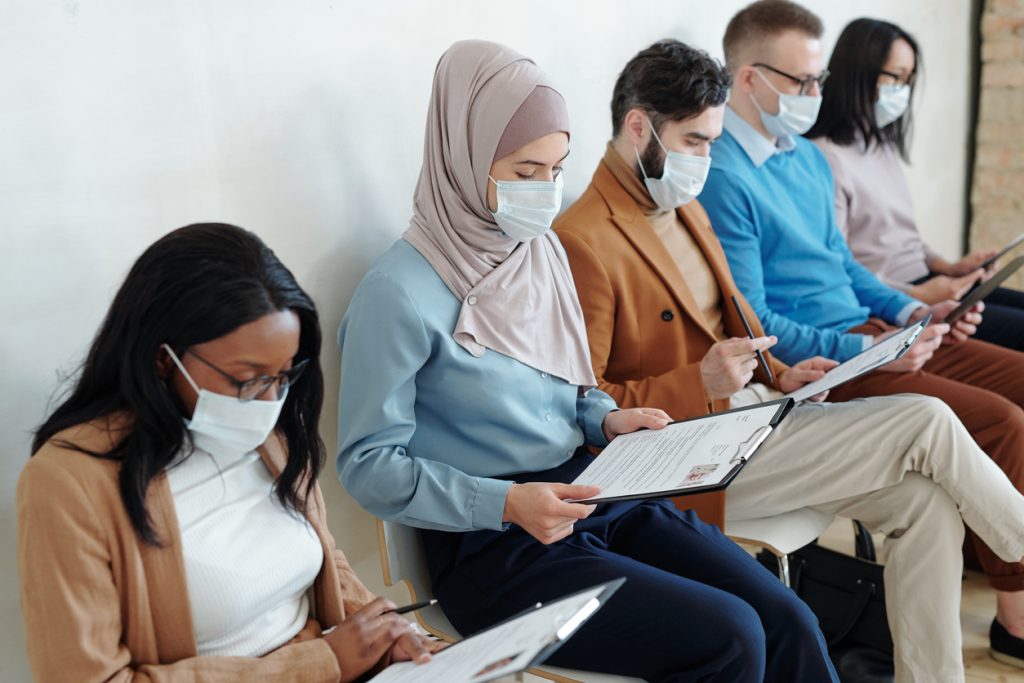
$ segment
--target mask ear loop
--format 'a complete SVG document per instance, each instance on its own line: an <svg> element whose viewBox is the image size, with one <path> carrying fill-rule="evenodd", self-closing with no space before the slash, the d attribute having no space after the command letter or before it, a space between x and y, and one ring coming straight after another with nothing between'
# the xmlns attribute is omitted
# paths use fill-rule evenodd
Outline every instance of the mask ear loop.
<svg viewBox="0 0 1024 683"><path fill-rule="evenodd" d="M174 363L195 391L197 395L200 393L200 389L183 365L178 357L168 344L165 343L161 345L168 353Z"/></svg>
<svg viewBox="0 0 1024 683"><path fill-rule="evenodd" d="M645 117L651 129L652 134L654 138L665 153L668 154L668 150L664 146L662 142L657 134L652 122L651 122L649 118ZM634 149L638 163L645 179L649 177L646 172L641 159L638 148L634 144Z"/></svg>

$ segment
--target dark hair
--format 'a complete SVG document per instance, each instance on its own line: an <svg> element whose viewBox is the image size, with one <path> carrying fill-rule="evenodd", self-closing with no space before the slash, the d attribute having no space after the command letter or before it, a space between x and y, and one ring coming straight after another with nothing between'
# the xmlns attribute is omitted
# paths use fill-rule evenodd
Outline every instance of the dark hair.
<svg viewBox="0 0 1024 683"><path fill-rule="evenodd" d="M144 501L150 483L190 441L183 419L181 402L157 369L158 352L164 342L181 355L188 347L222 337L241 326L274 312L290 309L300 320L299 357L310 361L303 375L290 389L276 427L288 441L288 462L274 485L281 504L302 512L324 462L325 449L317 429L323 397L323 378L319 360L321 335L316 307L285 266L255 234L232 225L209 223L190 225L171 232L150 246L136 261L119 290L89 350L71 393L34 433L33 454L62 430L121 412L130 420L123 436L108 452L91 451L62 439L58 444L93 456L119 461L119 487L125 508L137 534L147 543L159 544Z"/></svg>
<svg viewBox="0 0 1024 683"><path fill-rule="evenodd" d="M613 137L619 134L626 114L633 108L642 108L648 112L653 126L658 130L665 120L679 121L697 116L710 107L722 105L726 101L731 80L724 68L704 51L690 47L677 40L665 39L640 52L628 62L616 81L611 102Z"/></svg>
<svg viewBox="0 0 1024 683"><path fill-rule="evenodd" d="M814 38L820 38L825 30L819 17L802 6L787 0L760 0L749 5L734 15L728 24L723 39L723 48L728 68L733 72L738 67L737 58L744 45L760 42L770 37L774 37L788 30L796 30Z"/></svg>
<svg viewBox="0 0 1024 683"><path fill-rule="evenodd" d="M908 161L908 146L912 121L912 113L909 107L903 116L881 129L877 126L874 109L878 78L895 41L902 38L909 44L915 55L915 75L921 71L922 66L918 44L912 36L895 24L875 19L860 18L847 25L838 39L829 63L830 76L823 89L823 100L817 121L807 134L809 138L826 137L839 145L851 145L859 134L867 144L892 144L904 159ZM917 79L911 78L912 92Z"/></svg>

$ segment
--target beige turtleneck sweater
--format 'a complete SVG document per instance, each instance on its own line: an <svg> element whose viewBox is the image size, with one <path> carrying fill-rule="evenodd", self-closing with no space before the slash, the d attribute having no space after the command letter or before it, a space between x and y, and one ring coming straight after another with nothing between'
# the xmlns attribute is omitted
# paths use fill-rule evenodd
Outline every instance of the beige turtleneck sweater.
<svg viewBox="0 0 1024 683"><path fill-rule="evenodd" d="M679 268L701 310L709 329L713 331L718 340L725 338L719 285L702 251L675 210L661 210L656 206L636 170L609 144L603 160L616 179L640 208L649 223Z"/></svg>

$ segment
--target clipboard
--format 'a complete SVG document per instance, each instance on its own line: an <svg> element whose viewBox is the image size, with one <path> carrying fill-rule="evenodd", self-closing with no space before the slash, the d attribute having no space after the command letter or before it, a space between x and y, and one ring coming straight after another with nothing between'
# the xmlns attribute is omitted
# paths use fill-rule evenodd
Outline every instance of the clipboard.
<svg viewBox="0 0 1024 683"><path fill-rule="evenodd" d="M825 391L829 391L845 384L903 357L931 321L933 317L929 314L921 320L904 328L897 336L904 336L904 340L893 356L881 362L870 362L868 359L870 355L878 353L878 346L885 343L889 339L883 340L874 346L870 347L831 370L822 378L786 395L798 402L806 400ZM858 365L864 365L851 374L835 382L835 373L839 370L841 374Z"/></svg>
<svg viewBox="0 0 1024 683"><path fill-rule="evenodd" d="M696 423L721 417L770 407L774 407L775 411L769 422L758 429L733 451L727 462L730 468L713 483L672 487L646 491L642 493L622 495L599 495L593 498L568 501L590 504L597 504L630 500L640 500L669 497L673 497L724 490L733 481L757 450L792 409L796 402L785 396L776 400L671 422L666 429L674 425ZM593 462L572 484L585 483L580 481L594 466ZM628 433L617 438L629 437ZM597 456L596 463L604 455Z"/></svg>
<svg viewBox="0 0 1024 683"><path fill-rule="evenodd" d="M1018 256L989 279L972 289L962 300L959 306L946 316L944 320L945 324L952 324L957 321L978 303L990 295L1007 279L1024 265L1024 256Z"/></svg>
<svg viewBox="0 0 1024 683"><path fill-rule="evenodd" d="M560 647L595 613L604 606L613 594L625 583L626 579L622 577L578 591L548 603L539 603L513 616L457 642L434 656L431 662L420 665L409 663L389 666L371 679L369 683L401 683L407 680L424 681L443 680L447 683L482 683L530 669L543 663ZM475 642L479 645L499 629L506 630L516 622L532 616L543 610L553 608L564 602L569 602L587 593L595 595L558 626L552 625L554 631L549 639L532 653L527 651L511 654L499 652L492 654L490 650L481 650L482 661L475 661L471 667L472 672L467 671L465 665L458 667L458 672L452 672L445 660L451 658L453 653L460 655ZM392 670L395 666L404 667L404 670Z"/></svg>
<svg viewBox="0 0 1024 683"><path fill-rule="evenodd" d="M1022 233L997 253L978 266L978 267L986 270L993 265L1000 259L1019 245L1024 242L1024 233Z"/></svg>

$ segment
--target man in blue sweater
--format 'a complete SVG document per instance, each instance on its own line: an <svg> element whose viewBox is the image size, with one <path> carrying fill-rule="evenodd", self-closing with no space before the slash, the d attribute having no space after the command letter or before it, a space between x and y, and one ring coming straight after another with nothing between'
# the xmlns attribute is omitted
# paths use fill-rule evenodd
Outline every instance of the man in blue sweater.
<svg viewBox="0 0 1024 683"><path fill-rule="evenodd" d="M723 136L714 148L714 159L701 199L727 256L736 283L758 315L767 333L779 338L772 353L787 363L816 355L844 362L899 327L930 314L940 322L957 304L950 300L930 307L882 283L854 259L835 223L833 181L828 163L814 144L800 137L815 121L827 72L823 70L820 19L806 9L786 0L759 0L731 19L724 40L725 56L734 84L725 114ZM981 320L981 304L952 327L938 322L930 325L906 357L830 393L831 401L900 393L917 393L941 397L959 416L981 447L996 461L1020 491L1024 485L1024 353L970 339ZM997 617L991 631L993 650L1005 661L1014 660L1024 667L1024 566L1002 562L974 538L979 560L997 593Z"/></svg>

